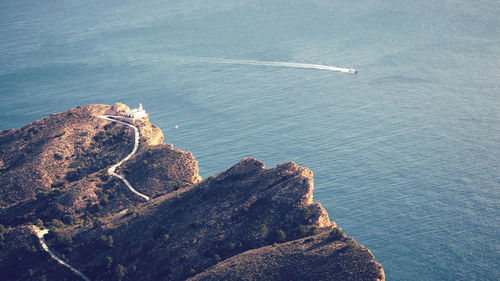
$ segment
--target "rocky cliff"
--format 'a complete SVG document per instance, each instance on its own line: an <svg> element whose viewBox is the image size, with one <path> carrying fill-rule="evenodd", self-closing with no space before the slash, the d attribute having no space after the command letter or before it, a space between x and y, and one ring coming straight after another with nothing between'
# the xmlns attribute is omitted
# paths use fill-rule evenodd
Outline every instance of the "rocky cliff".
<svg viewBox="0 0 500 281"><path fill-rule="evenodd" d="M133 122L140 132L139 151L116 170L139 192L151 198L148 202L131 192L123 180L109 174L107 169L128 155L134 146L134 130L120 122L98 118L102 114L121 116L128 110L128 106L118 103L112 106L90 105L55 114L19 129L0 132L0 243L0 275L10 280L37 280L44 277L50 280L77 280L73 272L54 261L44 252L29 226L34 224L51 230L46 237L48 245L65 260L93 280L302 280L384 280L383 270L368 250L343 233L318 202L313 202L313 172L292 162L267 169L261 161L252 158L244 159L227 170L203 180L199 177L197 163L192 154L163 143L163 133L146 119Z"/></svg>

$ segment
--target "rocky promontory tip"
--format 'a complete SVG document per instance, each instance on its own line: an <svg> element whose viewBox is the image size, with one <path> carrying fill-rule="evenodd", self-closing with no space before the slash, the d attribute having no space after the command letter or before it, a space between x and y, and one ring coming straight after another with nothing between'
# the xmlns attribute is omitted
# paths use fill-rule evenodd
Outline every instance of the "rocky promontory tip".
<svg viewBox="0 0 500 281"><path fill-rule="evenodd" d="M245 158L235 165L226 171L221 174L223 174L228 177L241 176L252 173L253 172L259 171L264 169L264 163L254 158Z"/></svg>
<svg viewBox="0 0 500 281"><path fill-rule="evenodd" d="M36 275L51 280L76 280L82 276L91 280L302 280L384 280L383 270L368 250L343 233L319 203L313 201L314 184L313 172L290 161L267 169L263 162L247 157L224 171L202 180L198 173L198 163L191 153L163 143L164 136L159 128L151 124L142 103L134 110L119 102L112 105L89 105L54 114L18 129L0 131L0 268L0 275L10 280L28 280ZM39 229L46 245L42 247L37 238L29 229ZM64 261L69 267L54 261L54 255Z"/></svg>

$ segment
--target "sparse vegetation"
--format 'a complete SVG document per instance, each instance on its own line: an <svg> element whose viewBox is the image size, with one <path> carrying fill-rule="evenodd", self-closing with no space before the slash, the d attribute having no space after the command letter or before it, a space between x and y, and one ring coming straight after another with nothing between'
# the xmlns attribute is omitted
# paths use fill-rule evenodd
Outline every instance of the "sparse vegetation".
<svg viewBox="0 0 500 281"><path fill-rule="evenodd" d="M214 259L216 262L220 262L222 260L220 256L221 255L215 254L214 255Z"/></svg>
<svg viewBox="0 0 500 281"><path fill-rule="evenodd" d="M296 268L316 274L320 270L300 264L302 248L290 248L297 240L308 249L321 249L308 257L309 261L320 255L324 271L349 272L344 268L360 268L372 261L368 254L359 259L363 249L354 240L346 242L348 246L338 250L339 243L344 243L343 235L340 229L318 228L313 221L321 208L305 207L300 201L306 191L303 184L307 179L307 173L298 173L293 166L288 165L285 170L273 169L254 169L261 164L256 163L221 173L198 184L197 164L192 155L165 145L148 146L152 136L142 139L140 151L116 172L124 174L137 191L143 190L154 199L144 203L124 191L120 180L107 174L107 168L130 152L133 143L132 130L115 122L105 124L101 120L81 121L91 114L74 109L70 116L83 126L75 126L63 119L56 119L57 129L45 129L35 130L25 126L21 143L13 143L11 153L16 156L1 163L5 167L11 167L12 163L26 170L40 152L49 157L51 171L40 169L48 181L31 189L26 183L33 184L30 178L21 178L18 185L25 184L20 188L7 187L10 195L28 190L31 194L5 210L0 210L0 222L8 226L7 232L0 225L0 267L19 263L22 268L21 278L6 278L10 280L29 280L30 273L39 279L45 274L53 280L72 280L71 272L60 269L57 263L47 262L47 255L35 254L37 244L24 242L28 236L31 242L37 238L24 227L31 223L51 229L45 240L55 251L78 267L85 262L93 280L184 280L190 276L202 273L218 262L217 268L225 268L227 262L235 266L230 268L245 278L251 268L240 256L250 253L262 253L253 260L261 267L270 266L273 273L278 260L287 266L283 278ZM54 137L47 149L28 143L34 134L41 141L43 136ZM256 271L259 280L271 279L259 270ZM51 264L55 269L48 268L41 270L40 265ZM64 126L73 126L63 138ZM324 251L329 253L328 259L321 256ZM318 234L307 239L299 239L311 234ZM336 264L333 260L342 258L342 263ZM29 259L29 268L21 263ZM150 132L152 127L146 127L142 132ZM272 253L280 253L278 258L272 257ZM128 205L127 213L119 214ZM66 149L72 141L75 147ZM12 259L14 251L21 253ZM325 243L338 239L338 243ZM19 249L10 249L15 244ZM24 148L17 152L22 143Z"/></svg>
<svg viewBox="0 0 500 281"><path fill-rule="evenodd" d="M305 207L301 209L302 213L302 218L303 216L304 221L308 221L311 217L311 210L307 207Z"/></svg>
<svg viewBox="0 0 500 281"><path fill-rule="evenodd" d="M234 242L229 242L227 245L227 249L230 251L234 250L236 245Z"/></svg>
<svg viewBox="0 0 500 281"><path fill-rule="evenodd" d="M358 243L353 239L348 239L346 243L347 247L352 248L357 247L358 245Z"/></svg>
<svg viewBox="0 0 500 281"><path fill-rule="evenodd" d="M299 225L298 228L298 232L300 236L304 235L306 232L307 231L305 226L303 225Z"/></svg>
<svg viewBox="0 0 500 281"><path fill-rule="evenodd" d="M36 253L37 251L37 249L32 245L25 245L26 250L31 253Z"/></svg>
<svg viewBox="0 0 500 281"><path fill-rule="evenodd" d="M68 246L72 244L72 238L70 234L58 232L56 230L55 234L57 243L62 244L60 245Z"/></svg>
<svg viewBox="0 0 500 281"><path fill-rule="evenodd" d="M109 256L106 256L104 260L104 267L107 269L111 269L113 263L113 259Z"/></svg>
<svg viewBox="0 0 500 281"><path fill-rule="evenodd" d="M65 182L63 181L57 181L59 182L55 182L51 184L51 188L55 189L56 188L60 188L65 186Z"/></svg>
<svg viewBox="0 0 500 281"><path fill-rule="evenodd" d="M280 242L285 242L286 240L286 235L284 231L280 229L278 229L275 233L275 241Z"/></svg>
<svg viewBox="0 0 500 281"><path fill-rule="evenodd" d="M317 234L321 233L321 229L315 225L314 224L311 228L311 231L313 235L317 235Z"/></svg>
<svg viewBox="0 0 500 281"><path fill-rule="evenodd" d="M266 239L268 235L268 229L266 225L264 224L263 223L260 227L259 231L259 235L261 239Z"/></svg>
<svg viewBox="0 0 500 281"><path fill-rule="evenodd" d="M89 149L77 155L73 161L68 166L69 171L66 174L66 181L71 182L77 181L88 175L98 171L114 163L129 150L133 143L133 139L125 127L117 126L104 131L98 132L92 139ZM104 181L108 179L106 176L101 174L100 177Z"/></svg>
<svg viewBox="0 0 500 281"><path fill-rule="evenodd" d="M335 229L334 227L330 233L330 237L332 240L336 240L342 237L343 237L343 233L341 228L337 227L335 227Z"/></svg>
<svg viewBox="0 0 500 281"><path fill-rule="evenodd" d="M127 211L127 215L129 215L134 216L134 217L138 215L138 214L137 210L135 206L131 204L130 203Z"/></svg>
<svg viewBox="0 0 500 281"><path fill-rule="evenodd" d="M103 205L107 205L109 202L109 196L107 194L103 194L101 198L101 204Z"/></svg>
<svg viewBox="0 0 500 281"><path fill-rule="evenodd" d="M112 248L113 246L114 241L112 236L110 235L100 235L99 238L99 245L100 245L106 248Z"/></svg>
<svg viewBox="0 0 500 281"><path fill-rule="evenodd" d="M196 274L196 272L194 268L190 268L189 271L189 275L192 276Z"/></svg>
<svg viewBox="0 0 500 281"><path fill-rule="evenodd" d="M51 226L55 227L56 228L61 228L65 226L65 224L61 221L58 219L52 219L51 222Z"/></svg>
<svg viewBox="0 0 500 281"><path fill-rule="evenodd" d="M121 264L117 264L114 270L114 274L116 279L119 281L121 281L125 276L126 272L126 268L122 265Z"/></svg>

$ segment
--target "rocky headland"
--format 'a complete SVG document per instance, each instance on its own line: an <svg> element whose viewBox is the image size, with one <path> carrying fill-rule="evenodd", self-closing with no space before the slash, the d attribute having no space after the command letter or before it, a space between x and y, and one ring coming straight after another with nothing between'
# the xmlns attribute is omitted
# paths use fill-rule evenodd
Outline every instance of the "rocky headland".
<svg viewBox="0 0 500 281"><path fill-rule="evenodd" d="M163 143L164 136L160 129L150 123L147 117L131 122L140 131L139 148L133 156L116 169L143 198L131 192L123 180L109 173L108 168L123 159L134 149L134 129L118 121L130 122L125 119L107 120L98 116L123 116L130 110L126 105L118 103L114 105L89 105L54 114L18 129L0 131L0 276L6 280L78 280L82 277L48 256L33 229L46 229L45 241L52 251L92 280L385 280L384 271L369 250L344 233L328 216L321 204L313 201L313 172L290 161L269 169L259 159L246 158L228 169L203 180L198 174L198 165L192 154Z"/></svg>

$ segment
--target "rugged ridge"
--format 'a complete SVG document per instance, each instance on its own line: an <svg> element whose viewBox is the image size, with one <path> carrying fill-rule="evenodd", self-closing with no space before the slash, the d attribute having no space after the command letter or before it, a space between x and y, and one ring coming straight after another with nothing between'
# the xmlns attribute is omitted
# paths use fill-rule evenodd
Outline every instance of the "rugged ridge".
<svg viewBox="0 0 500 281"><path fill-rule="evenodd" d="M190 152L174 149L171 144L163 144L164 134L147 119L135 122L141 133L139 152L118 169L138 191L152 198L146 202L134 196L120 180L107 174L107 168L129 153L133 145L133 132L129 126L96 117L104 114L121 116L130 108L118 102L112 106L88 105L52 115L19 129L0 131L0 225L0 275L10 280L27 280L44 276L50 280L73 280L77 277L70 271L49 260L29 231L32 224L51 229L46 240L50 247L92 280L229 280L302 280L306 278L318 280L384 280L384 272L371 253L342 232L320 204L313 201L314 180L312 171L293 162L286 163L267 169L262 161L248 157L228 169L203 180L198 174L198 164Z"/></svg>
<svg viewBox="0 0 500 281"><path fill-rule="evenodd" d="M325 233L304 238L281 244L266 246L239 254L215 265L201 273L196 275L188 280L293 280L385 280L385 275L381 265L374 261L371 252L365 247L354 248L347 246L346 239L340 239L334 242L329 234Z"/></svg>

